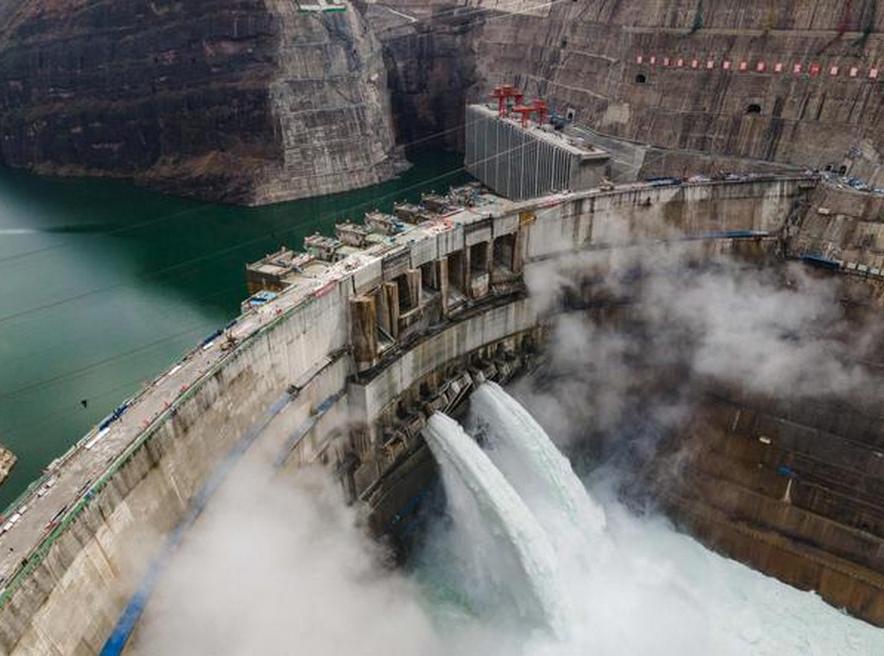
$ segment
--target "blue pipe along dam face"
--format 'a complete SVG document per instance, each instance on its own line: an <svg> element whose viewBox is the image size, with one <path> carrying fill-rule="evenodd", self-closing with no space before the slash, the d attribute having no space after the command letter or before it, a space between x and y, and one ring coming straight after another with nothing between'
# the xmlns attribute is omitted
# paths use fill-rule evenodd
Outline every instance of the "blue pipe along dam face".
<svg viewBox="0 0 884 656"><path fill-rule="evenodd" d="M261 437L268 426L292 401L292 395L287 392L271 404L266 410L263 417L246 431L217 466L192 500L184 517L166 538L159 555L155 556L137 589L126 605L115 626L100 652L100 656L122 656L163 574L177 550L202 513L242 458ZM291 433L274 461L274 468L280 469L292 451L298 444L343 394L339 393L329 397L317 406L316 411Z"/></svg>

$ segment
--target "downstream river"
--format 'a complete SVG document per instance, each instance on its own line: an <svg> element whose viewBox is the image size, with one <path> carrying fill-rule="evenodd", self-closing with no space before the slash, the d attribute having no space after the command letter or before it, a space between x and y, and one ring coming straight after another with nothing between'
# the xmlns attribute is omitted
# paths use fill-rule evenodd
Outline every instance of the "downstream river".
<svg viewBox="0 0 884 656"><path fill-rule="evenodd" d="M459 155L430 152L414 156L414 167L394 181L347 193L259 208L232 207L161 195L119 181L46 179L0 168L0 440L20 458L10 478L0 487L0 507L5 507L51 462L122 401L210 333L238 315L240 302L247 296L243 266L284 244L300 248L304 237L316 231L332 234L334 224L344 218L361 219L363 212L376 208L389 210L397 199L417 199L422 191L441 190L465 180Z"/></svg>

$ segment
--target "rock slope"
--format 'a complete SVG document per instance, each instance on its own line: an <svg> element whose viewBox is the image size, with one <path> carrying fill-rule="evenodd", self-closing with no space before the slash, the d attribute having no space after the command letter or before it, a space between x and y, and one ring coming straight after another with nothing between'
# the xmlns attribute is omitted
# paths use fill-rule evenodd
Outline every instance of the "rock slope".
<svg viewBox="0 0 884 656"><path fill-rule="evenodd" d="M0 12L0 131L0 162L50 174L123 176L168 191L224 201L255 204L344 190L386 179L397 165L386 97L386 80L377 42L367 33L360 14L349 4L342 13L298 12L296 3L277 0L156 0L10 0Z"/></svg>
<svg viewBox="0 0 884 656"><path fill-rule="evenodd" d="M412 29L421 54L437 49L447 56L452 22L457 21L461 34L458 67L471 75L450 77L464 82L466 89L450 89L449 96L474 101L487 98L493 87L503 83L518 84L531 96L542 96L562 112L571 107L578 121L608 135L669 149L706 154L733 167L751 167L734 159L775 162L845 171L871 181L884 182L884 92L884 3L877 0L784 2L772 0L556 0L546 3L445 0L433 3L434 17L402 30ZM403 37L396 31L382 36L397 63L400 79L408 79L409 67L426 68L415 53L400 53ZM439 88L402 85L393 95L410 107L432 107ZM701 158L658 157L661 167L671 172L694 168ZM383 0L381 5L406 13L414 11L414 0Z"/></svg>
<svg viewBox="0 0 884 656"><path fill-rule="evenodd" d="M462 147L463 104L487 98L494 85L513 82L602 134L651 146L639 173L686 173L722 167L747 169L769 163L832 169L884 185L884 3L877 0L814 0L785 3L772 0L517 0L354 0L343 13L304 12L293 0L8 0L0 6L0 114L0 162L50 173L129 176L166 190L237 202L261 203L343 190L384 180L398 169L393 129L399 142Z"/></svg>

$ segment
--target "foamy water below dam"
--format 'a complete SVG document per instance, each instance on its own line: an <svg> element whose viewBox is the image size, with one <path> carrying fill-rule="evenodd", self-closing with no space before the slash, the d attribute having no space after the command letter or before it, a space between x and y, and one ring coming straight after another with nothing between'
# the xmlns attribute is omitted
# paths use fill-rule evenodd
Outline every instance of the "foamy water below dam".
<svg viewBox="0 0 884 656"><path fill-rule="evenodd" d="M484 424L484 451L458 423L442 415L433 416L427 428L428 443L441 464L445 508L422 519L417 547L404 572L386 569L377 551L354 526L354 516L323 476L305 470L291 479L270 481L262 467L247 468L199 523L163 578L128 654L206 654L289 653L293 634L304 653L491 654L653 654L872 655L884 649L882 631L835 610L813 594L797 590L707 550L656 513L637 515L616 499L616 477L609 472L581 482L547 436L514 399L492 384L478 388L467 423L474 431Z"/></svg>

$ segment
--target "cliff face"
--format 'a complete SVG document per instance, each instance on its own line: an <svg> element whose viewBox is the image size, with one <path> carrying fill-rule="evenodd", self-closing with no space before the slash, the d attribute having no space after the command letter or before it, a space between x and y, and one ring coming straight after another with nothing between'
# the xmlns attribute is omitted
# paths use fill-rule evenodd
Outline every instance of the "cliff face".
<svg viewBox="0 0 884 656"><path fill-rule="evenodd" d="M466 93L475 82L473 30L476 22L469 15L462 16L455 12L449 0L425 0L418 4L398 3L398 9L391 3L368 5L366 17L374 32L382 42L387 65L397 139L403 145L435 146L457 150L463 150L463 132L461 128L464 120Z"/></svg>
<svg viewBox="0 0 884 656"><path fill-rule="evenodd" d="M348 6L345 13L300 12L290 0L124 0L9 0L0 11L0 81L0 157L4 163L44 172L131 176L164 189L241 202L259 203L343 190L388 178L397 169L392 124L401 144L418 142L460 147L464 102L485 99L496 84L514 83L602 133L655 146L640 172L690 172L717 167L750 168L755 161L837 169L884 185L884 36L884 2L831 0L785 3L768 0L617 0L491 2L484 0L385 0Z"/></svg>
<svg viewBox="0 0 884 656"><path fill-rule="evenodd" d="M339 191L378 181L393 173L395 158L385 96L386 81L375 41L367 35L360 15L351 7L339 14L297 13L294 3L277 0L162 0L150 2L107 0L25 0L5 5L5 30L0 31L0 157L3 163L47 173L126 176L165 190L233 202L260 203Z"/></svg>
<svg viewBox="0 0 884 656"><path fill-rule="evenodd" d="M280 30L275 71L268 88L271 111L274 117L274 132L282 157L256 188L256 199L263 203L298 197L326 194L376 183L393 176L402 165L396 158L385 66L379 44L353 6L343 13L302 13L291 0L265 0L273 12Z"/></svg>
<svg viewBox="0 0 884 656"><path fill-rule="evenodd" d="M881 83L884 78L884 3L876 0L817 0L797 3L768 0L618 0L500 3L496 6L526 12L518 15L493 10L495 3L478 0L462 0L436 5L437 18L413 29L434 38L456 14L469 34L461 54L472 59L474 78L465 80L464 96L470 101L486 99L493 86L515 82L531 96L543 97L560 110L574 108L577 121L610 135L666 148L701 151L718 159L705 158L705 165L739 166L731 158L742 158L823 168L828 165L873 181L884 181L884 98ZM658 157L668 172L704 166L699 160ZM386 0L383 4L408 14L412 0ZM401 67L414 66L415 53L397 59ZM396 54L400 44L392 42L387 51ZM878 78L868 77L874 68L881 70ZM819 65L819 74L811 74L811 65ZM794 64L802 65L801 74L794 74ZM658 172L648 160L646 170Z"/></svg>
<svg viewBox="0 0 884 656"><path fill-rule="evenodd" d="M870 70L883 64L884 3L877 9L875 0L848 3L838 0L792 3L752 0L744 2L681 0L673 2L624 1L616 2L594 1L553 5L548 19L524 17L486 22L477 38L482 88L510 78L560 106L575 106L579 119L607 133L670 148L689 149L811 166L854 166L854 172L867 177L881 176L881 155L884 150L884 100L879 79L869 79ZM819 74L810 74L813 64L820 65ZM802 74L794 74L794 64L802 65ZM731 61L731 70L722 68L723 61ZM857 68L856 77L850 77L850 68Z"/></svg>

